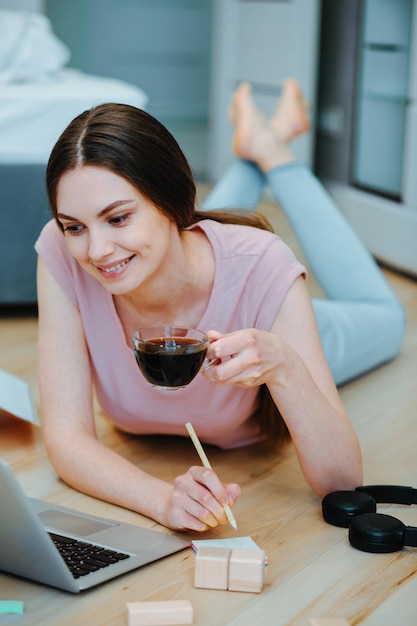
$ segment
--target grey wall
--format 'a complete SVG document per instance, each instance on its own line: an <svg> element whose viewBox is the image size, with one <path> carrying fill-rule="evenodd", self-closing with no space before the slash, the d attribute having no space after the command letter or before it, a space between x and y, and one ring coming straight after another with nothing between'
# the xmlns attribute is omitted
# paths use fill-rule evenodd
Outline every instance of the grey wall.
<svg viewBox="0 0 417 626"><path fill-rule="evenodd" d="M211 53L213 3L209 0L45 0L46 13L51 20L56 33L70 48L72 55L70 65L92 74L122 79L138 86L149 95L147 110L164 123L174 134L186 153L197 173L205 167L206 136L209 112L210 63Z"/></svg>

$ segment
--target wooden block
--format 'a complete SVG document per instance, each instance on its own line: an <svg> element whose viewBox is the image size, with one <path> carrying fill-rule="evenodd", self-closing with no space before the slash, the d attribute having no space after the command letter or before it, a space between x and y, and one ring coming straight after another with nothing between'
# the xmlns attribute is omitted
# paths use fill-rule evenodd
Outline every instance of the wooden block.
<svg viewBox="0 0 417 626"><path fill-rule="evenodd" d="M310 626L349 626L349 622L348 622L342 617L323 617L319 618L310 620Z"/></svg>
<svg viewBox="0 0 417 626"><path fill-rule="evenodd" d="M189 601L184 600L182 601L150 601L131 603L127 603L128 626L156 626L193 624L193 607Z"/></svg>
<svg viewBox="0 0 417 626"><path fill-rule="evenodd" d="M194 586L197 588L227 590L228 586L229 556L231 552L229 548L224 548L201 546L196 554L195 563L195 569Z"/></svg>
<svg viewBox="0 0 417 626"><path fill-rule="evenodd" d="M263 590L265 563L265 552L261 550L233 549L230 556L229 563L229 576L228 589L231 591L238 591L259 593Z"/></svg>

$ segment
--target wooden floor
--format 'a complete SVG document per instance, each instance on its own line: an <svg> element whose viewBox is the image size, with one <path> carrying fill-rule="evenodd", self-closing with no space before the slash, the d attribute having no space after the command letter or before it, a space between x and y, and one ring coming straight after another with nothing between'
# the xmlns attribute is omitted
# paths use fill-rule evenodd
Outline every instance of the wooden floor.
<svg viewBox="0 0 417 626"><path fill-rule="evenodd" d="M191 557L172 557L110 585L101 592L93 592L76 600L59 591L44 591L41 587L0 575L1 598L25 600L30 610L24 623L50 625L79 623L116 625L126 623L124 602L159 599L191 599L199 616L195 624L277 625L308 626L310 618L326 616L345 617L350 625L385 626L395 624L410 626L417 624L417 597L416 548L391 556L358 554L348 547L345 530L327 526L320 518L320 503L307 487L300 471L293 449L290 445L279 457L256 447L224 453L215 449L209 451L209 457L220 474L242 485L242 494L235 511L241 535L251 535L269 555L268 584L263 594L228 594L224 592L203 592L192 589ZM341 388L341 396L359 436L364 460L365 483L410 484L417 488L417 281L385 269L388 279L407 309L408 326L403 349L398 359ZM152 521L78 494L58 481L46 458L40 429L0 418L0 455L11 464L28 494L91 510L95 513L153 527ZM28 381L40 412L37 384L36 349L37 320L34 312L4 308L0 309L0 367ZM142 441L122 434L111 427L99 410L97 416L99 434L106 443L133 460L139 459L145 470L158 473L167 480L184 470L183 464L196 462L194 451L187 440L174 447L163 439ZM281 213L267 201L263 206L278 233L299 253L297 245ZM417 506L395 512L406 524L417 526ZM312 276L309 282L313 295L318 292ZM59 621L54 614L54 610L61 611ZM224 536L231 529L222 528Z"/></svg>

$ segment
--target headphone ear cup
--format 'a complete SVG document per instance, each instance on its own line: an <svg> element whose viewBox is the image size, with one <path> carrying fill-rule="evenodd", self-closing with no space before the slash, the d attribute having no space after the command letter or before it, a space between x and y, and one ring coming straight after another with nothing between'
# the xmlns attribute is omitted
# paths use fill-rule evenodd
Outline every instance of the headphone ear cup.
<svg viewBox="0 0 417 626"><path fill-rule="evenodd" d="M376 502L374 498L365 493L357 491L337 491L326 495L322 502L322 511L325 521L333 525L348 528L353 518L358 515L366 513L376 513Z"/></svg>
<svg viewBox="0 0 417 626"><path fill-rule="evenodd" d="M406 526L398 519L389 515L374 513L369 513L356 516L352 520L349 529L349 539L350 543L353 547L366 552L377 553L386 553L398 551L402 549L404 545Z"/></svg>

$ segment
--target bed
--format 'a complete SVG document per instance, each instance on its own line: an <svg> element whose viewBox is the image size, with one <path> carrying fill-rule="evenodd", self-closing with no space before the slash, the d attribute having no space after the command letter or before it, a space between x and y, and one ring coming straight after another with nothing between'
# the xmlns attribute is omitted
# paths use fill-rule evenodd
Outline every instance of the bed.
<svg viewBox="0 0 417 626"><path fill-rule="evenodd" d="M33 247L41 228L50 218L44 183L45 170L50 151L59 135L76 115L97 104L110 101L130 104L140 108L146 108L147 96L140 88L116 79L89 75L66 66L69 54L64 45L55 38L45 17L21 12L0 11L0 205L1 217L0 240L0 262L3 268L0 284L0 305L36 303L36 256ZM35 46L41 55L37 60L34 51ZM12 25L15 29L15 38L10 38L13 31Z"/></svg>

